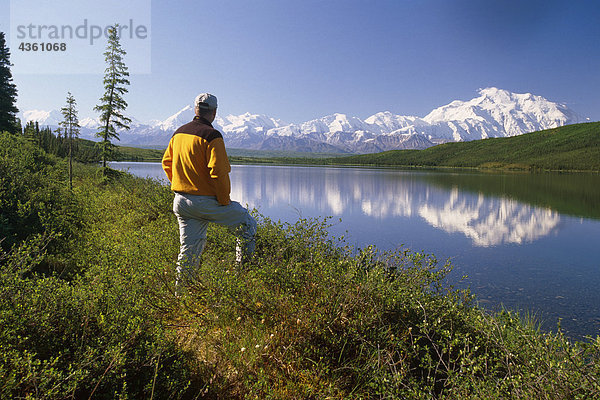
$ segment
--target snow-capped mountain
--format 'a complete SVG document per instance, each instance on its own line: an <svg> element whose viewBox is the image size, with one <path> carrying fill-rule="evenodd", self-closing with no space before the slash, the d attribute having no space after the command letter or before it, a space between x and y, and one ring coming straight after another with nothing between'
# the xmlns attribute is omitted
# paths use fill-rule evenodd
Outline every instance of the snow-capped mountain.
<svg viewBox="0 0 600 400"><path fill-rule="evenodd" d="M82 128L93 130L95 130L94 131L98 129L100 125L99 121L97 119L89 118L84 118L78 122Z"/></svg>
<svg viewBox="0 0 600 400"><path fill-rule="evenodd" d="M163 121L156 121L153 125L151 122L151 126L167 132L173 132L179 127L188 122L192 120L194 116L194 111L192 107L188 105L183 108Z"/></svg>
<svg viewBox="0 0 600 400"><path fill-rule="evenodd" d="M424 117L395 115L387 111L377 113L363 120L359 118L338 113L298 124L288 124L269 116L246 113L238 116L217 117L214 126L222 132L228 147L233 148L319 152L369 153L395 149L420 149L451 141L465 141L495 137L512 136L584 121L584 119L566 106L529 93L519 94L492 87L478 90L479 96L467 101L456 100L432 111ZM133 120L130 131L120 131L121 144L166 146L173 132L180 126L192 120L194 113L192 107L188 105L163 121L158 120L145 123ZM48 112L33 110L22 113L23 121L37 120L43 126L56 126L61 119L59 111ZM92 139L99 125L97 120L87 118L82 120L82 137Z"/></svg>
<svg viewBox="0 0 600 400"><path fill-rule="evenodd" d="M59 126L59 122L63 120L63 117L60 111L54 110L50 111L36 110L27 110L29 111L24 111L20 117L24 124L30 121L38 121L40 126L48 126L55 127Z"/></svg>
<svg viewBox="0 0 600 400"><path fill-rule="evenodd" d="M493 137L514 136L529 132L557 127L572 123L583 122L583 118L579 116L564 105L552 102L540 96L536 96L529 93L518 94L495 88L487 88L479 91L480 96L466 102L456 100L445 106L438 107L422 119L435 128L430 135L445 141L465 141Z"/></svg>

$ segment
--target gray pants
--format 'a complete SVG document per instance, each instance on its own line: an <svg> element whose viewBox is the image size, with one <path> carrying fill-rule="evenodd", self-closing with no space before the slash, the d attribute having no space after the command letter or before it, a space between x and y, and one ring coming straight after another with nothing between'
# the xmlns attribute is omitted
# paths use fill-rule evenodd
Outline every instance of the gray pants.
<svg viewBox="0 0 600 400"><path fill-rule="evenodd" d="M195 277L200 261L200 257L206 243L208 223L212 222L225 226L238 237L238 244L236 248L236 261L241 262L242 257L248 257L253 253L255 245L256 222L246 209L237 202L231 202L226 206L220 205L214 196L205 196L175 193L173 211L178 220L180 233L180 252L178 258L178 278L191 279Z"/></svg>

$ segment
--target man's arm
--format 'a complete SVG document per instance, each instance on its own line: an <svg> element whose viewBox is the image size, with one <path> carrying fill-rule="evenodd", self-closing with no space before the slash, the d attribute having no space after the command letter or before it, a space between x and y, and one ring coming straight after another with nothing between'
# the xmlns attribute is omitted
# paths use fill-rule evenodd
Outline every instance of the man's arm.
<svg viewBox="0 0 600 400"><path fill-rule="evenodd" d="M221 138L216 138L209 142L207 149L207 165L209 170L210 176L213 180L215 186L217 201L222 205L228 205L230 202L230 184L229 173L231 170L223 139Z"/></svg>
<svg viewBox="0 0 600 400"><path fill-rule="evenodd" d="M172 162L173 158L172 149L172 140L171 140L163 156L162 161L162 166L170 182L172 182Z"/></svg>

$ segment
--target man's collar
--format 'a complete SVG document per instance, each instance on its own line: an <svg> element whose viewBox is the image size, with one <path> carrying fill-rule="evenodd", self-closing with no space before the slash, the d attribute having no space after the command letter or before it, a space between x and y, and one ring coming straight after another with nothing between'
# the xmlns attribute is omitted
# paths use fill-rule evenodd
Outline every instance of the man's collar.
<svg viewBox="0 0 600 400"><path fill-rule="evenodd" d="M194 116L193 120L205 124L210 125L208 126L213 127L211 123L206 119L203 117L199 116L195 115L197 116Z"/></svg>

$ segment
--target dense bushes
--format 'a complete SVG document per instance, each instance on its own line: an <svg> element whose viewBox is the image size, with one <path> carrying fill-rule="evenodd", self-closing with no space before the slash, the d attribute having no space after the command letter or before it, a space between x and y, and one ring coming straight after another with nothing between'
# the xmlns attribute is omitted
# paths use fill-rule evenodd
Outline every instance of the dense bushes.
<svg viewBox="0 0 600 400"><path fill-rule="evenodd" d="M3 182L1 214L11 223L11 243L0 258L0 398L255 398L259 399L384 398L527 398L570 399L599 398L600 340L572 344L560 335L541 334L510 311L491 316L474 307L468 292L454 290L443 283L450 266L440 264L432 256L406 251L381 255L373 248L354 250L327 235L327 220L300 220L294 224L283 224L259 215L257 250L251 265L242 271L234 268L234 238L220 227L211 227L197 282L178 298L174 290L174 264L178 249L178 229L171 211L172 193L158 182L120 173L104 174L91 167L78 166L73 192L65 191L63 165L23 142L15 142L13 153L2 146L2 167L14 175ZM60 256L62 268L39 271L38 265ZM28 182L36 182L37 190L20 184L16 176L27 176ZM4 205L30 204L17 214ZM22 226L26 218L37 222ZM17 161L10 166L5 155Z"/></svg>
<svg viewBox="0 0 600 400"><path fill-rule="evenodd" d="M6 250L31 235L37 233L58 234L69 235L74 228L73 204L72 199L63 181L65 174L57 167L60 163L30 142L19 136L0 133L0 238L4 238L2 248Z"/></svg>
<svg viewBox="0 0 600 400"><path fill-rule="evenodd" d="M571 345L562 335L544 335L509 311L491 316L474 307L470 293L449 288L443 283L450 266L440 265L432 256L406 251L380 255L372 247L355 252L339 246L327 236L325 221L301 220L292 225L276 223L263 217L260 226L255 265L244 273L230 268L232 255L223 250L233 246L224 230L214 228L198 284L188 299L194 312L181 319L180 338L186 338L185 348L194 351L214 379L209 392L220 398L240 397L255 398L399 398L420 399L443 398L592 398L600 394L597 378L600 370L597 365L600 343Z"/></svg>
<svg viewBox="0 0 600 400"><path fill-rule="evenodd" d="M71 192L67 189L64 164L48 156L24 139L17 136L5 135L0 138L1 199L2 231L5 238L0 263L0 398L89 398L151 398L183 398L198 385L191 373L189 357L176 346L171 333L145 300L152 268L160 261L140 257L130 260L126 257L137 244L115 235L102 227L110 226L135 235L130 226L119 225L122 214L128 212L123 191L128 177L117 175L113 187L92 167L79 166L75 190ZM157 216L142 212L136 214L146 225ZM57 264L60 259L60 269L39 267ZM167 216L168 208L162 214Z"/></svg>

